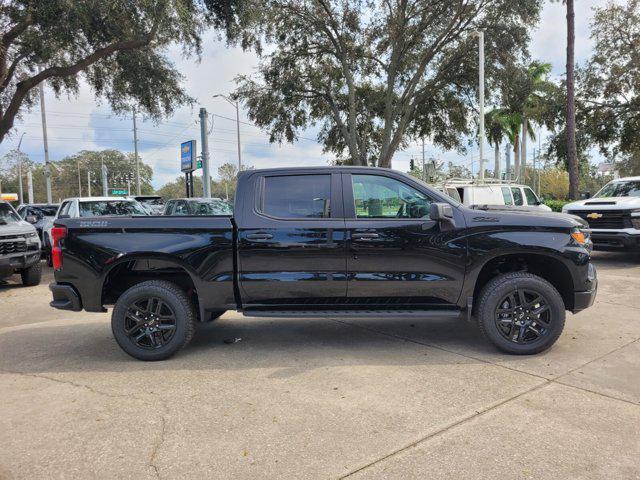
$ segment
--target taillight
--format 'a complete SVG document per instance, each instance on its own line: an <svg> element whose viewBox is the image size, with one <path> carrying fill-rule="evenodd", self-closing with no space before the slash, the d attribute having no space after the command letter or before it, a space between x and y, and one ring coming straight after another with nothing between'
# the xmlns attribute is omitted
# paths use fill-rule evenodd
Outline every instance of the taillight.
<svg viewBox="0 0 640 480"><path fill-rule="evenodd" d="M53 244L51 253L52 257L52 261L54 270L61 270L63 262L61 244L60 246L60 241L66 237L67 231L66 227L58 227L56 226L52 228L51 233Z"/></svg>

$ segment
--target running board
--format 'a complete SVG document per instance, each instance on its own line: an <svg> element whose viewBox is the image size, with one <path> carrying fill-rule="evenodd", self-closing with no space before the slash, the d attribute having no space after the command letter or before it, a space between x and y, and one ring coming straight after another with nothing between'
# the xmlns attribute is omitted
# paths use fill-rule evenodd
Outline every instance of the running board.
<svg viewBox="0 0 640 480"><path fill-rule="evenodd" d="M458 310L315 310L311 311L299 310L243 310L243 315L249 317L293 318L366 318L370 317L415 318L461 318L465 312Z"/></svg>

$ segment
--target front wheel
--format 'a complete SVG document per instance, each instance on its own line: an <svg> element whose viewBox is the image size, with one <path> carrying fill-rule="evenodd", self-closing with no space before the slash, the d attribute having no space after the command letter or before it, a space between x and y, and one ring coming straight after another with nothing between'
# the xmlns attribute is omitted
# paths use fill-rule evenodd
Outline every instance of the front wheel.
<svg viewBox="0 0 640 480"><path fill-rule="evenodd" d="M522 272L513 272L493 278L483 289L479 297L478 314L478 322L481 332L499 349L508 353L525 355L539 353L551 347L563 331L565 320L565 307L563 299L554 286L544 279L533 274Z"/></svg>
<svg viewBox="0 0 640 480"><path fill-rule="evenodd" d="M182 289L175 284L165 281L152 280L135 285L122 294L116 303L112 316L112 331L117 342L124 351L135 358L148 361L163 360L173 355L190 341L194 332L196 315L192 303Z"/></svg>
<svg viewBox="0 0 640 480"><path fill-rule="evenodd" d="M35 286L39 285L41 281L42 269L41 263L39 259L36 263L31 266L20 271L21 279L24 286Z"/></svg>

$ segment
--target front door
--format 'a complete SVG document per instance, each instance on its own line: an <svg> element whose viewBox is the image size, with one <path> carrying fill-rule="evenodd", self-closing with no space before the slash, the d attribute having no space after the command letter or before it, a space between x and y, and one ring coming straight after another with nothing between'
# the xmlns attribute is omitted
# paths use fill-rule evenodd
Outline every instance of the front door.
<svg viewBox="0 0 640 480"><path fill-rule="evenodd" d="M270 305L301 307L322 305L328 306L345 301L346 292L346 261L345 224L342 206L341 174L328 173L294 174L255 174L253 178L255 205L244 206L238 229L240 286L245 306Z"/></svg>
<svg viewBox="0 0 640 480"><path fill-rule="evenodd" d="M414 305L424 307L452 304L457 302L463 282L465 269L465 243L455 230L448 230L429 218L431 203L435 200L427 192L409 184L401 178L379 173L365 174L343 174L346 224L348 235L347 267L348 277L347 295L349 303L380 305Z"/></svg>

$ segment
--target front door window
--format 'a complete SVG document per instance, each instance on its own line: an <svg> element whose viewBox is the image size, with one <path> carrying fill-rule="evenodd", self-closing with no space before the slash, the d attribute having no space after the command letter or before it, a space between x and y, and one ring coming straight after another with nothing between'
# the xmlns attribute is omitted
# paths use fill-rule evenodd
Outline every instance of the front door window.
<svg viewBox="0 0 640 480"><path fill-rule="evenodd" d="M422 218L429 217L432 200L424 194L400 181L387 177L376 175L352 175L353 188L356 217L365 219L370 218Z"/></svg>

